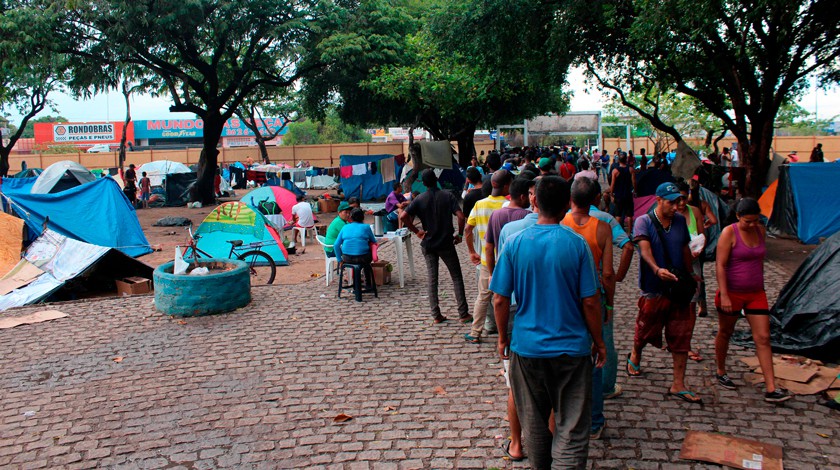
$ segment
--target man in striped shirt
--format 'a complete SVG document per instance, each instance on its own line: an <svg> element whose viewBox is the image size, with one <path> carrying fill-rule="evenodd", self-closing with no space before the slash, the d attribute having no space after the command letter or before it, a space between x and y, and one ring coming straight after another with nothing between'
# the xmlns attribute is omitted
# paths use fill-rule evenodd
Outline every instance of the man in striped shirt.
<svg viewBox="0 0 840 470"><path fill-rule="evenodd" d="M505 170L499 170L494 172L491 179L492 191L491 196L477 202L469 215L465 232L465 238L471 261L480 268L477 297L474 306L473 321L470 333L465 335L465 341L473 343L479 343L487 315L487 311L492 299L492 293L489 289L491 274L487 264L487 256L494 256L485 251L485 235L488 227L490 216L494 211L500 209L507 200L506 197L509 193L512 177L511 173Z"/></svg>

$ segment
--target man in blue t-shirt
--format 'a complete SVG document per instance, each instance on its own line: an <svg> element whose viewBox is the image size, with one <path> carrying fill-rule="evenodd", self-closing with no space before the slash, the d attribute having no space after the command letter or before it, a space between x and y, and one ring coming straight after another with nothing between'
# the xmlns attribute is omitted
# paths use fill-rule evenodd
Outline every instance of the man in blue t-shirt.
<svg viewBox="0 0 840 470"><path fill-rule="evenodd" d="M518 304L512 333L509 338L505 328L499 328L498 351L503 360L510 359L510 381L518 414L526 437L525 443L532 468L550 468L553 461L560 466L571 468L586 468L591 420L592 355L598 368L604 365L606 350L601 334L601 311L597 276L592 255L585 240L570 229L559 224L569 207L570 191L568 183L558 176L545 176L536 185L536 199L540 210L537 223L508 239L499 257L490 286L495 295L494 305L498 325L508 324L511 296L515 294ZM555 434L549 431L548 420L555 403L562 412L555 413Z"/></svg>
<svg viewBox="0 0 840 470"><path fill-rule="evenodd" d="M639 286L641 291L632 352L627 357L626 370L629 376L634 377L641 375L642 350L648 343L658 348L662 347L662 333L664 329L667 346L673 357L673 381L669 390L669 395L691 403L703 403L694 392L688 390L684 381L688 354L696 317L687 304L681 305L674 303L665 295L665 283L679 280L672 270L678 269L687 274L692 274L692 256L689 248L690 236L685 218L675 210L682 196L675 183L663 183L656 190L657 205L655 209L637 219L633 229L634 242L638 244L640 255Z"/></svg>

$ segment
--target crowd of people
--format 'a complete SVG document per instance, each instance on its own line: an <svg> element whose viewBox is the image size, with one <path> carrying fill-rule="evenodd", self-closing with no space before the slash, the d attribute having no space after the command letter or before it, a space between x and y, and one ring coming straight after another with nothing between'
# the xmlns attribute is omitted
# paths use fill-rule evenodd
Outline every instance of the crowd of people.
<svg viewBox="0 0 840 470"><path fill-rule="evenodd" d="M673 373L667 396L692 404L702 404L702 398L687 386L686 373L688 358L701 359L690 345L697 316L708 316L703 275L704 247L710 237L717 237L715 306L718 313L718 332L715 342L715 382L721 387L734 390L738 385L727 375L726 362L729 342L737 320L742 313L750 324L766 386L765 401L778 404L791 398L790 393L776 385L769 343L769 309L764 288L765 231L758 221L760 211L756 200L742 197L735 207L735 222L715 233L709 228L722 225L701 191L700 178L676 182L663 153L649 158L642 149L639 168L631 152L617 151L612 160L606 152L587 153L575 148L523 148L502 155L496 152L471 160L461 204L455 194L439 189L434 171L425 169L420 178L427 190L399 209L400 222L419 237L428 272L428 294L432 319L437 324L448 320L438 301L439 259L447 266L454 285L458 319L468 327L463 340L479 344L494 334L509 390L507 411L512 435L502 450L515 462L527 457L532 468L584 468L590 440L600 439L606 426L604 403L623 394L615 379L620 368L632 379L644 374L643 351L647 345L670 351ZM635 252L639 252L638 300L632 348L621 366L613 337L616 283L624 282ZM478 279L472 311L467 300L461 266L455 246L464 240ZM634 218L633 199L641 194L655 197L655 205L644 214Z"/></svg>

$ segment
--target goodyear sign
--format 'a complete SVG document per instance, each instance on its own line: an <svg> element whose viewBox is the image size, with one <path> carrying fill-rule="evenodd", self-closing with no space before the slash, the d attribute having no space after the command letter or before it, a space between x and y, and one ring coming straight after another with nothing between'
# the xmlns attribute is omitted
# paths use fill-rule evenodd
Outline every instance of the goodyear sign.
<svg viewBox="0 0 840 470"><path fill-rule="evenodd" d="M200 119L163 119L161 120L142 120L134 122L134 134L137 139L166 139L199 138L203 137L204 122ZM222 137L250 137L254 136L253 132L239 119L229 119L224 126ZM282 118L265 118L257 123L262 132L273 131L284 126L285 122ZM286 133L284 128L280 135Z"/></svg>
<svg viewBox="0 0 840 470"><path fill-rule="evenodd" d="M114 124L110 123L102 123L88 124L83 123L79 124L59 124L53 126L53 142L79 142L102 141L110 141L115 140L115 131Z"/></svg>

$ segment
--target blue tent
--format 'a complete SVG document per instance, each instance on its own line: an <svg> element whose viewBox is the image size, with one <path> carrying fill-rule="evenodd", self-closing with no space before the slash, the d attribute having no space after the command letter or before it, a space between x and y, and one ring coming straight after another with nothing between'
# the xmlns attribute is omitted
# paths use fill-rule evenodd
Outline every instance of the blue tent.
<svg viewBox="0 0 840 470"><path fill-rule="evenodd" d="M371 169L371 164L380 162L385 159L395 160L393 155L340 155L340 167L350 167L365 164L368 168L364 175L354 175L347 177L341 176L341 185L345 198L358 197L363 201L371 201L385 198L393 191L393 185L401 173L402 167L398 165L394 161L395 177L384 182L382 176L378 170L374 173Z"/></svg>
<svg viewBox="0 0 840 470"><path fill-rule="evenodd" d="M91 244L106 247L115 248L132 257L136 257L152 252L151 247L145 236L131 204L113 178L104 178L56 193L46 194L30 194L28 190L34 182L34 178L4 179L1 187L4 195L11 199L14 212L24 220L30 232L36 236L42 232L44 221L49 217L48 227L65 236Z"/></svg>
<svg viewBox="0 0 840 470"><path fill-rule="evenodd" d="M820 237L829 237L840 231L840 201L830 189L840 178L840 163L800 163L781 166L776 194L768 226L772 230L796 236L805 244L817 244Z"/></svg>

